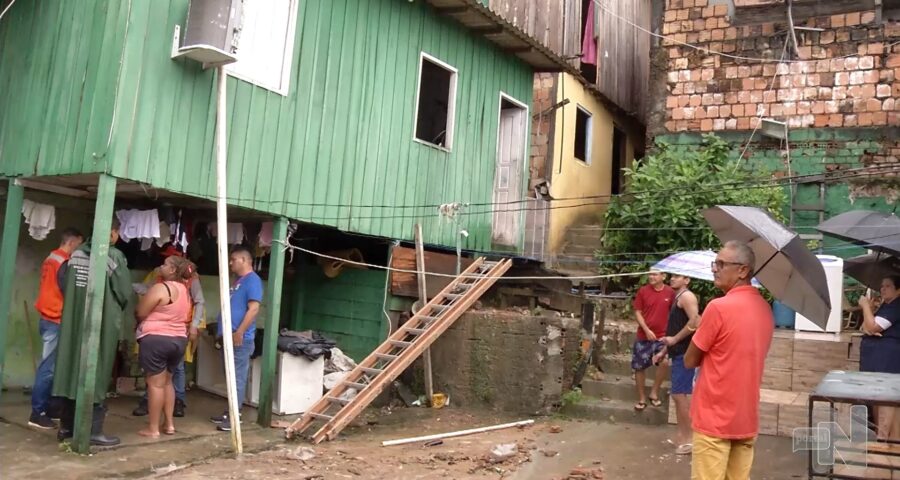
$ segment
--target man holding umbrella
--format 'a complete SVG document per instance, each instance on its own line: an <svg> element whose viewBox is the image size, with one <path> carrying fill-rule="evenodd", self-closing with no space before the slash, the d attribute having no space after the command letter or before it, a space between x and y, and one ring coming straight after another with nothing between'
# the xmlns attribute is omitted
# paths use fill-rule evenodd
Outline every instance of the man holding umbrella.
<svg viewBox="0 0 900 480"><path fill-rule="evenodd" d="M754 251L745 243L729 240L718 253L711 267L714 274L714 284L726 294L710 302L702 315L700 324L685 355L684 364L687 368L702 367L694 389L690 415L694 432L693 442L692 479L748 479L752 465L755 441L758 433L758 413L760 389L765 359L773 336L774 320L770 306L751 282L756 262Z"/></svg>

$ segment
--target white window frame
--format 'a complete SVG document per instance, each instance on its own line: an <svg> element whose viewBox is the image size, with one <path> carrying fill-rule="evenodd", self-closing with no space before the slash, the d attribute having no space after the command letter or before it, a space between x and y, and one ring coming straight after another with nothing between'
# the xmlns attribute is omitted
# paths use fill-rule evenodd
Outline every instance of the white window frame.
<svg viewBox="0 0 900 480"><path fill-rule="evenodd" d="M268 84L258 79L244 73L233 71L232 66L237 64L226 65L225 70L227 75L247 82L262 88L279 94L286 97L289 93L290 87L290 80L292 71L294 46L296 42L296 31L299 2L301 0L289 0L290 4L288 21L280 80L280 84L277 86ZM248 0L258 2L267 2L272 0ZM240 46L238 43L238 55L240 58Z"/></svg>
<svg viewBox="0 0 900 480"><path fill-rule="evenodd" d="M592 152L593 119L593 114L588 110L579 104L576 104L576 116L575 121L576 133L577 131L578 111L580 111L587 115L587 119L585 141L585 160L580 159L575 156L575 149L576 145L573 144L573 158L578 162L587 166L591 166Z"/></svg>
<svg viewBox="0 0 900 480"><path fill-rule="evenodd" d="M412 131L412 137L415 142L447 152L451 152L453 144L455 125L455 119L457 96L458 69L447 63L423 51L420 52L418 69L416 93ZM426 60L450 72L451 74L447 118L447 130L445 146L442 146L417 138L416 133L418 123L419 105L423 67Z"/></svg>

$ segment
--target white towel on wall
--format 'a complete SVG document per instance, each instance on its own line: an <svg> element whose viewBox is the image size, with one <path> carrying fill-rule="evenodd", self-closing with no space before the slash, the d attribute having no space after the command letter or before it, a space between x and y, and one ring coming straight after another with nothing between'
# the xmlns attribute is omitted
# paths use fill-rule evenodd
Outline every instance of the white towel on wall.
<svg viewBox="0 0 900 480"><path fill-rule="evenodd" d="M29 235L33 238L40 241L46 239L47 235L55 228L55 207L51 205L42 204L25 199L23 200L22 213L25 218L25 222L29 225Z"/></svg>

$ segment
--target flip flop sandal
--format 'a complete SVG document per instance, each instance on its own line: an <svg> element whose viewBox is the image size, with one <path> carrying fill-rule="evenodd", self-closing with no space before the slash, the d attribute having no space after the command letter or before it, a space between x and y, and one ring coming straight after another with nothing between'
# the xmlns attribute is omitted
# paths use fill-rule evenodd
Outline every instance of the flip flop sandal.
<svg viewBox="0 0 900 480"><path fill-rule="evenodd" d="M644 402L639 402L634 405L634 410L639 412L645 410L647 406L648 405Z"/></svg>
<svg viewBox="0 0 900 480"><path fill-rule="evenodd" d="M658 407L662 406L662 401L657 398L650 398L650 404L654 407Z"/></svg>
<svg viewBox="0 0 900 480"><path fill-rule="evenodd" d="M691 443L687 443L678 446L675 453L678 455L687 455L692 453L692 445Z"/></svg>

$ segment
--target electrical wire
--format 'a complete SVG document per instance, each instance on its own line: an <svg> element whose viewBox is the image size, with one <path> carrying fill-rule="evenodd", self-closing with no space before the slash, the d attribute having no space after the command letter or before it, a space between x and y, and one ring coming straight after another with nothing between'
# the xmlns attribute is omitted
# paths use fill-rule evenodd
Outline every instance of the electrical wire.
<svg viewBox="0 0 900 480"><path fill-rule="evenodd" d="M4 19L3 18L6 14L16 2L16 0L11 0L11 1L7 6L1 13L0 11L0 20Z"/></svg>
<svg viewBox="0 0 900 480"><path fill-rule="evenodd" d="M795 182L802 183L802 179L832 175L825 180L838 180L866 176L876 173L894 173L900 166L883 164L870 167L864 167L828 172L777 177L765 180L725 182L716 184L707 185L708 189L699 191L685 192L684 195L740 190L746 187L759 188L765 188L789 185ZM229 202L253 202L257 204L318 208L379 208L396 210L407 209L433 209L441 207L441 204L403 205L373 204L360 205L346 204L307 203L284 200L262 200L245 197L233 197L225 197ZM669 193L671 189L656 189L629 192L616 194L602 194L549 199L554 202L562 202L633 197L637 197L649 194ZM463 207L495 206L510 205L528 203L534 199L521 199L502 202L459 202ZM537 209L572 208L585 205L581 204L567 207L543 207ZM206 199L214 198L206 195L194 193L190 195ZM418 216L410 216L402 217L368 217L372 218L418 218ZM719 187L738 187L723 189ZM521 211L516 209L504 211ZM608 202L598 204L608 204Z"/></svg>
<svg viewBox="0 0 900 480"><path fill-rule="evenodd" d="M756 133L760 128L766 107L763 98L763 102L757 104L757 121L736 162L734 171L736 172L740 165ZM775 73L773 76L767 89L763 94L773 91L779 75L780 75L778 67L783 64L787 53L788 41L786 38L781 55L781 59L775 69Z"/></svg>
<svg viewBox="0 0 900 480"><path fill-rule="evenodd" d="M332 256L290 244L289 240L281 240L273 239L273 243L278 243L282 245L285 250L291 250L298 251L318 257L342 262L357 266L380 270L384 270L392 272L412 274L422 274L435 277L454 278L460 277L465 278L481 278L482 275L471 274L463 275L446 274L434 272L422 271L396 268L382 265L378 265L361 262L339 257ZM647 271L636 272L612 274L573 276L507 276L499 277L499 280L555 280L599 279L645 275L651 272Z"/></svg>
<svg viewBox="0 0 900 480"><path fill-rule="evenodd" d="M654 37L669 41L676 44L706 53L736 60L764 63L775 63L780 61L773 58L766 58L748 57L728 54L723 52L712 50L707 48L681 41L669 36L656 33L641 26L633 22L629 19L616 14L603 5L601 0L593 0L596 5L606 12L636 29ZM817 59L803 60L792 60L788 59L783 61L787 63L801 63L818 61ZM836 57L830 57L829 60L847 58L858 56L858 54L850 54ZM888 49L896 45L900 45L900 41L885 45Z"/></svg>

